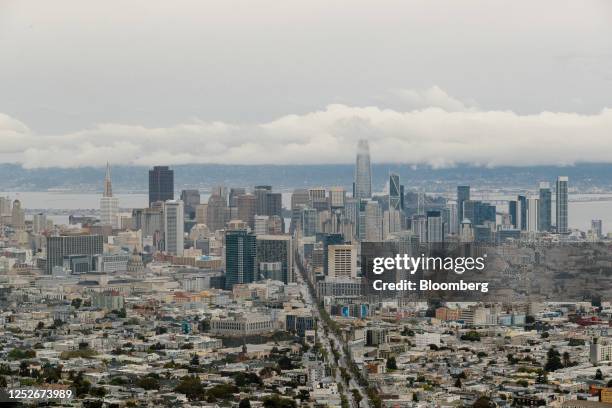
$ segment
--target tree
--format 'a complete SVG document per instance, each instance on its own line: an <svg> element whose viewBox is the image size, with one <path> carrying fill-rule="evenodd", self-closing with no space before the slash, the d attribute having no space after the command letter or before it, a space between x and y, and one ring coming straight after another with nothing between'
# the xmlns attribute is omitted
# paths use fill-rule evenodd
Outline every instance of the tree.
<svg viewBox="0 0 612 408"><path fill-rule="evenodd" d="M571 362L569 352L565 351L563 354L563 364L565 367L569 367L571 364Z"/></svg>
<svg viewBox="0 0 612 408"><path fill-rule="evenodd" d="M194 353L193 355L192 353L192 357L190 361L190 365L195 366L199 366L200 364L200 362L198 354Z"/></svg>
<svg viewBox="0 0 612 408"><path fill-rule="evenodd" d="M489 398L485 396L480 396L475 402L472 406L474 408L487 408L494 407L494 405L490 399L491 398Z"/></svg>
<svg viewBox="0 0 612 408"><path fill-rule="evenodd" d="M458 388L461 388L462 387L462 383L460 378L458 377L455 382L454 386Z"/></svg>
<svg viewBox="0 0 612 408"><path fill-rule="evenodd" d="M273 394L272 396L268 396L264 398L263 403L264 408L296 408L297 405L295 401L291 399L281 397L277 394Z"/></svg>
<svg viewBox="0 0 612 408"><path fill-rule="evenodd" d="M71 301L71 306L75 308L75 309L79 309L81 307L82 303L82 299L80 298L76 298Z"/></svg>
<svg viewBox="0 0 612 408"><path fill-rule="evenodd" d="M278 364L282 371L283 370L290 370L294 368L292 363L291 359L286 356L282 356L278 361Z"/></svg>
<svg viewBox="0 0 612 408"><path fill-rule="evenodd" d="M174 390L179 393L185 394L188 399L193 400L202 400L205 395L205 390L203 386L199 377L184 376Z"/></svg>
<svg viewBox="0 0 612 408"><path fill-rule="evenodd" d="M603 380L603 374L601 370L601 369L598 368L596 371L594 378L596 380Z"/></svg>
<svg viewBox="0 0 612 408"><path fill-rule="evenodd" d="M538 375L536 379L536 383L541 384L548 384L548 380L547 373L546 371L540 369L539 371L538 369Z"/></svg>
<svg viewBox="0 0 612 408"><path fill-rule="evenodd" d="M239 403L239 404L238 408L251 408L250 400L247 398L243 398Z"/></svg>
<svg viewBox="0 0 612 408"><path fill-rule="evenodd" d="M359 406L362 399L361 393L356 389L351 389L351 391L353 398L356 403L357 406Z"/></svg>
<svg viewBox="0 0 612 408"><path fill-rule="evenodd" d="M236 386L241 387L247 386L253 384L262 385L263 383L260 377L256 373L250 372L238 372L234 377L234 379Z"/></svg>
<svg viewBox="0 0 612 408"><path fill-rule="evenodd" d="M387 359L386 364L386 368L389 370L396 370L397 368L396 360L395 357L391 356Z"/></svg>
<svg viewBox="0 0 612 408"><path fill-rule="evenodd" d="M547 331L545 331L541 334L541 338L544 339L550 338L548 337L550 336L549 333Z"/></svg>
<svg viewBox="0 0 612 408"><path fill-rule="evenodd" d="M150 376L144 376L146 377L139 378L137 382L137 386L142 388L146 390L150 390L159 389L160 385L158 379L155 378Z"/></svg>
<svg viewBox="0 0 612 408"><path fill-rule="evenodd" d="M0 388L6 388L7 386L7 382L5 377L0 375Z"/></svg>
<svg viewBox="0 0 612 408"><path fill-rule="evenodd" d="M563 364L561 363L560 354L554 347L553 347L548 350L547 355L547 361L545 365L544 369L549 372L552 372L558 369L563 368Z"/></svg>

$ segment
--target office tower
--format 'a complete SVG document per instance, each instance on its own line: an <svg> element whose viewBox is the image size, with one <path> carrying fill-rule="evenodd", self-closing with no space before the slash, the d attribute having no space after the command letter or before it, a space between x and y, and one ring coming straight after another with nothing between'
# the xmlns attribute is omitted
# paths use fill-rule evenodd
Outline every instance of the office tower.
<svg viewBox="0 0 612 408"><path fill-rule="evenodd" d="M286 284L294 282L293 271L293 253L291 236L287 235L262 235L256 237L257 247L257 263L259 270L259 278L279 280ZM266 264L279 262L281 266L280 271L280 276L271 276L263 271L261 267L262 263Z"/></svg>
<svg viewBox="0 0 612 408"><path fill-rule="evenodd" d="M358 143L355 168L354 185L353 198L366 199L371 198L372 182L369 146L367 140L361 139Z"/></svg>
<svg viewBox="0 0 612 408"><path fill-rule="evenodd" d="M157 208L145 208L141 209L133 209L132 214L133 229L137 231L141 230L143 237L152 237L160 233L163 229L163 209Z"/></svg>
<svg viewBox="0 0 612 408"><path fill-rule="evenodd" d="M332 210L344 208L345 204L346 196L346 191L341 187L331 187L329 190L329 199L330 205Z"/></svg>
<svg viewBox="0 0 612 408"><path fill-rule="evenodd" d="M260 215L277 216L282 217L282 194L280 193L268 192L266 195L266 205L264 213Z"/></svg>
<svg viewBox="0 0 612 408"><path fill-rule="evenodd" d="M11 207L12 209L11 201L9 197L0 197L0 217L3 216L10 216L11 214Z"/></svg>
<svg viewBox="0 0 612 408"><path fill-rule="evenodd" d="M400 185L400 208L403 212L405 208L405 190L404 185Z"/></svg>
<svg viewBox="0 0 612 408"><path fill-rule="evenodd" d="M401 200L400 181L399 174L391 173L389 177L389 209L400 210L401 208Z"/></svg>
<svg viewBox="0 0 612 408"><path fill-rule="evenodd" d="M325 188L320 187L318 188L313 188L309 189L310 206L314 208L318 211L328 211L330 208L330 204L327 197Z"/></svg>
<svg viewBox="0 0 612 408"><path fill-rule="evenodd" d="M225 199L221 196L216 194L210 196L207 205L207 225L210 231L213 232L225 228L226 222L228 221L226 217L226 203Z"/></svg>
<svg viewBox="0 0 612 408"><path fill-rule="evenodd" d="M117 197L113 197L112 190L111 172L109 163L107 163L106 172L104 182L104 190L103 195L100 200L100 223L103 225L109 225L116 229L120 228L119 221L119 203Z"/></svg>
<svg viewBox="0 0 612 408"><path fill-rule="evenodd" d="M527 231L532 232L537 232L539 227L539 199L535 198L529 198L527 201Z"/></svg>
<svg viewBox="0 0 612 408"><path fill-rule="evenodd" d="M470 186L468 185L457 186L457 202L458 224L460 224L466 217L464 211L464 202L470 200ZM469 220L472 221L474 220Z"/></svg>
<svg viewBox="0 0 612 408"><path fill-rule="evenodd" d="M517 200L517 225L516 227L522 231L527 231L527 200L526 196L522 195L518 195Z"/></svg>
<svg viewBox="0 0 612 408"><path fill-rule="evenodd" d="M46 215L43 213L38 213L33 216L33 231L35 234L39 234L43 232L47 229L47 222Z"/></svg>
<svg viewBox="0 0 612 408"><path fill-rule="evenodd" d="M252 229L254 229L254 218L257 212L257 199L255 195L251 194L245 194L237 197L236 198L238 218L246 223Z"/></svg>
<svg viewBox="0 0 612 408"><path fill-rule="evenodd" d="M302 215L302 211L303 207L308 206L310 201L310 197L308 189L295 189L291 196L291 214L290 233L293 233L298 227L301 221Z"/></svg>
<svg viewBox="0 0 612 408"><path fill-rule="evenodd" d="M389 210L383 212L383 239L386 239L390 234L401 231L401 214L399 210L390 208Z"/></svg>
<svg viewBox="0 0 612 408"><path fill-rule="evenodd" d="M463 202L463 213L464 219L470 220L473 227L477 225L483 225L488 222L492 223L496 223L496 207L493 205L484 202L472 200L468 200Z"/></svg>
<svg viewBox="0 0 612 408"><path fill-rule="evenodd" d="M230 188L229 197L229 206L232 207L236 207L236 198L240 195L246 194L246 189L244 188Z"/></svg>
<svg viewBox="0 0 612 408"><path fill-rule="evenodd" d="M200 204L195 207L195 219L197 224L203 224L207 225L208 224L207 220L208 204L206 203L204 204Z"/></svg>
<svg viewBox="0 0 612 408"><path fill-rule="evenodd" d="M260 215L268 215L266 212L267 207L267 203L268 193L272 191L272 187L268 185L262 185L260 186L255 186L253 194L256 199L256 205L255 214Z"/></svg>
<svg viewBox="0 0 612 408"><path fill-rule="evenodd" d="M423 214L413 214L411 221L411 228L414 234L418 239L420 243L427 243L427 216Z"/></svg>
<svg viewBox="0 0 612 408"><path fill-rule="evenodd" d="M315 236L317 231L318 220L318 216L317 212L314 208L308 207L303 207L301 213L301 221L302 235L306 237L309 236Z"/></svg>
<svg viewBox="0 0 612 408"><path fill-rule="evenodd" d="M25 211L21 207L20 200L14 200L11 212L11 226L15 229L20 229L20 230L25 228Z"/></svg>
<svg viewBox="0 0 612 408"><path fill-rule="evenodd" d="M601 218L597 220L592 220L591 223L591 231L594 236L600 239L603 235L602 222Z"/></svg>
<svg viewBox="0 0 612 408"><path fill-rule="evenodd" d="M327 265L327 276L334 278L344 277L353 278L357 278L357 263L356 259L357 257L355 247L350 244L341 244L339 245L329 245L327 249L328 254Z"/></svg>
<svg viewBox="0 0 612 408"><path fill-rule="evenodd" d="M444 235L443 234L443 224L442 219L441 212L436 210L427 211L426 218L427 216L427 243L439 243L443 242Z"/></svg>
<svg viewBox="0 0 612 408"><path fill-rule="evenodd" d="M518 221L519 217L518 216L518 205L517 207L518 202L515 200L511 200L508 202L509 214L509 220L511 225L515 228L519 228Z"/></svg>
<svg viewBox="0 0 612 408"><path fill-rule="evenodd" d="M459 233L459 223L458 218L457 203L447 203L448 217L448 230L449 234L456 235Z"/></svg>
<svg viewBox="0 0 612 408"><path fill-rule="evenodd" d="M262 235L267 235L268 233L268 228L269 216L265 215L255 215L254 220L254 232L257 236Z"/></svg>
<svg viewBox="0 0 612 408"><path fill-rule="evenodd" d="M565 234L569 232L568 227L568 177L564 176L560 176L557 180L556 185L556 223L557 233L561 234Z"/></svg>
<svg viewBox="0 0 612 408"><path fill-rule="evenodd" d="M153 170L149 170L149 206L150 208L152 203L159 201L165 202L165 201L174 199L174 172L167 166L154 166Z"/></svg>
<svg viewBox="0 0 612 408"><path fill-rule="evenodd" d="M99 255L103 253L104 237L101 235L62 235L60 236L48 236L46 239L47 257L46 270L47 274L52 274L55 267L64 267L64 258L76 257L87 258L93 266L93 259L95 255Z"/></svg>
<svg viewBox="0 0 612 408"><path fill-rule="evenodd" d="M361 240L373 242L382 241L382 212L379 204L377 201L367 200L362 200L361 206L359 231Z"/></svg>
<svg viewBox="0 0 612 408"><path fill-rule="evenodd" d="M257 273L256 257L257 255L257 244L255 234L248 232L244 229L227 231L225 239L226 247L225 246L226 279L225 283L226 289L231 290L235 284L251 283L256 279Z"/></svg>
<svg viewBox="0 0 612 408"><path fill-rule="evenodd" d="M169 200L165 202L164 209L164 233L165 251L169 254L181 256L183 255L184 245L184 205L182 201Z"/></svg>
<svg viewBox="0 0 612 408"><path fill-rule="evenodd" d="M538 229L539 231L544 232L550 231L551 227L552 207L552 197L551 193L550 184L546 182L541 182L539 188L539 209L538 220L539 224Z"/></svg>
<svg viewBox="0 0 612 408"><path fill-rule="evenodd" d="M180 199L184 204L184 210L186 218L192 220L196 218L196 209L199 204L200 206L200 194L198 190L194 189L187 189L181 191Z"/></svg>

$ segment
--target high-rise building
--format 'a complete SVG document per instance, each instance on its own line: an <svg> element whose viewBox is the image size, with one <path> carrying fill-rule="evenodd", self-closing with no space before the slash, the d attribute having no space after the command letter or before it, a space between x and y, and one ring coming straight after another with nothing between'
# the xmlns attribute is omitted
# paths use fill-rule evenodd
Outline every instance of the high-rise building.
<svg viewBox="0 0 612 408"><path fill-rule="evenodd" d="M164 233L165 251L169 254L181 256L183 255L184 247L184 205L182 201L169 200L164 203Z"/></svg>
<svg viewBox="0 0 612 408"><path fill-rule="evenodd" d="M109 225L116 229L120 228L119 219L119 205L118 198L113 196L112 191L111 171L109 163L107 163L106 172L104 182L104 190L103 195L100 200L100 223L103 225Z"/></svg>
<svg viewBox="0 0 612 408"><path fill-rule="evenodd" d="M257 266L256 262L257 252L257 244L255 234L248 232L244 229L227 231L226 236L225 260L226 264L226 289L231 290L235 284L251 283L255 281L257 274Z"/></svg>
<svg viewBox="0 0 612 408"><path fill-rule="evenodd" d="M207 205L207 215L206 217L208 229L212 232L225 228L226 222L228 221L226 218L226 209L227 207L225 199L219 195L215 194L210 196Z"/></svg>
<svg viewBox="0 0 612 408"><path fill-rule="evenodd" d="M552 223L551 219L552 215L552 196L549 182L541 182L539 188L539 199L538 224L539 222L538 230L542 232L550 231Z"/></svg>
<svg viewBox="0 0 612 408"><path fill-rule="evenodd" d="M527 207L528 209L527 201L527 197L524 195L518 195L517 200L517 223L516 227L522 231L527 231L527 225L528 221L527 216Z"/></svg>
<svg viewBox="0 0 612 408"><path fill-rule="evenodd" d="M457 203L447 203L448 217L448 232L453 235L458 235L459 233Z"/></svg>
<svg viewBox="0 0 612 408"><path fill-rule="evenodd" d="M47 274L52 274L55 267L63 267L65 258L76 257L87 258L90 263L90 269L93 268L93 262L94 256L99 255L103 253L104 237L101 235L62 235L60 236L48 236L46 239L47 256L46 269Z"/></svg>
<svg viewBox="0 0 612 408"><path fill-rule="evenodd" d="M328 254L327 276L334 278L344 277L355 278L357 277L357 254L354 246L350 244L342 244L338 245L329 245L327 248Z"/></svg>
<svg viewBox="0 0 612 408"><path fill-rule="evenodd" d="M371 200L362 200L359 218L359 229L360 239L363 241L377 242L383 239L382 211L378 202Z"/></svg>
<svg viewBox="0 0 612 408"><path fill-rule="evenodd" d="M301 216L301 220L302 236L315 236L318 229L318 217L317 212L314 208L308 207L302 207Z"/></svg>
<svg viewBox="0 0 612 408"><path fill-rule="evenodd" d="M401 208L401 194L400 179L399 174L391 173L389 177L389 209L400 210Z"/></svg>
<svg viewBox="0 0 612 408"><path fill-rule="evenodd" d="M596 220L592 220L591 223L591 231L593 235L597 238L601 238L603 235L602 222L601 218Z"/></svg>
<svg viewBox="0 0 612 408"><path fill-rule="evenodd" d="M371 168L369 146L367 140L359 140L358 144L355 168L354 185L353 198L368 199L372 197L372 187Z"/></svg>
<svg viewBox="0 0 612 408"><path fill-rule="evenodd" d="M240 195L246 194L246 189L244 188L230 188L229 197L229 206L232 207L236 207L236 198Z"/></svg>
<svg viewBox="0 0 612 408"><path fill-rule="evenodd" d="M25 228L25 211L21 208L21 204L20 200L16 199L13 203L11 211L11 226L15 229L21 230Z"/></svg>
<svg viewBox="0 0 612 408"><path fill-rule="evenodd" d="M517 209L518 211L517 204L518 202L515 200L511 200L508 202L509 214L509 220L511 225L515 228L519 228L519 226L517 223L519 217L518 216Z"/></svg>
<svg viewBox="0 0 612 408"><path fill-rule="evenodd" d="M344 188L340 187L331 187L329 190L329 199L330 205L332 210L344 208L345 204L346 196L346 192Z"/></svg>
<svg viewBox="0 0 612 408"><path fill-rule="evenodd" d="M282 217L282 193L268 192L266 195L266 205L265 210L263 215L271 216L277 216Z"/></svg>
<svg viewBox="0 0 612 408"><path fill-rule="evenodd" d="M47 228L47 219L45 214L43 213L38 213L33 216L33 231L35 234L39 234L46 230Z"/></svg>
<svg viewBox="0 0 612 408"><path fill-rule="evenodd" d="M259 270L259 276L269 279L274 279L279 280L287 284L294 281L293 274L293 259L292 238L288 235L260 235L256 237L257 243L257 263ZM260 264L264 263L268 264L277 262L281 263L280 276L275 273L273 274L277 276L268 276L262 269ZM277 272L272 267L271 271Z"/></svg>
<svg viewBox="0 0 612 408"><path fill-rule="evenodd" d="M252 194L244 194L236 197L236 199L238 218L244 222L252 229L254 229L254 218L257 213L257 197Z"/></svg>
<svg viewBox="0 0 612 408"><path fill-rule="evenodd" d="M537 232L540 224L539 221L539 198L529 198L527 201L527 231L532 232Z"/></svg>
<svg viewBox="0 0 612 408"><path fill-rule="evenodd" d="M272 187L268 185L262 185L260 186L255 186L253 193L256 199L256 203L255 214L260 215L269 215L265 212L267 211L267 205L268 193L272 192Z"/></svg>
<svg viewBox="0 0 612 408"><path fill-rule="evenodd" d="M562 234L566 234L569 232L568 225L568 176L561 176L557 178L556 187L556 225L557 233Z"/></svg>
<svg viewBox="0 0 612 408"><path fill-rule="evenodd" d="M443 242L444 234L443 223L442 219L441 212L436 210L427 211L427 243L439 243Z"/></svg>
<svg viewBox="0 0 612 408"><path fill-rule="evenodd" d="M200 202L200 194L198 190L194 189L187 189L181 191L180 199L184 204L184 210L186 218L192 220L196 218L196 209Z"/></svg>
<svg viewBox="0 0 612 408"><path fill-rule="evenodd" d="M386 239L390 234L401 231L401 212L396 209L391 208L388 210L383 212L383 238Z"/></svg>
<svg viewBox="0 0 612 408"><path fill-rule="evenodd" d="M309 191L306 189L297 189L292 192L291 198L291 216L290 233L292 233L300 226L302 217L302 210L304 207L309 205L310 199Z"/></svg>
<svg viewBox="0 0 612 408"><path fill-rule="evenodd" d="M152 203L159 201L165 202L165 201L174 199L174 172L167 166L154 166L154 168L149 171L149 206L150 208Z"/></svg>
<svg viewBox="0 0 612 408"><path fill-rule="evenodd" d="M460 225L464 218L466 218L464 211L464 202L470 200L470 185L462 185L457 187L457 204L458 224ZM472 221L474 220L469 220Z"/></svg>

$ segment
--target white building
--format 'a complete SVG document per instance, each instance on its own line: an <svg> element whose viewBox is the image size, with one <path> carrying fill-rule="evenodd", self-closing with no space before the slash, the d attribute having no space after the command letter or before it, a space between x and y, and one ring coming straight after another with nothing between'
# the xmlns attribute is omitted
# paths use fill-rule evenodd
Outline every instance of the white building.
<svg viewBox="0 0 612 408"><path fill-rule="evenodd" d="M183 202L179 200L169 200L164 203L164 229L165 251L170 254L182 256L184 247L184 211Z"/></svg>
<svg viewBox="0 0 612 408"><path fill-rule="evenodd" d="M333 278L340 277L345 277L356 278L357 272L356 249L351 244L344 244L340 245L328 245L328 276Z"/></svg>

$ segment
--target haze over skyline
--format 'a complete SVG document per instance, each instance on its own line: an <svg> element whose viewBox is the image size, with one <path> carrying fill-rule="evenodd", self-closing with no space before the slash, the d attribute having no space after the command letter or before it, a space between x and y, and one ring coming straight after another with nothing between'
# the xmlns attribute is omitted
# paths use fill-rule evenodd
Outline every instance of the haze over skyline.
<svg viewBox="0 0 612 408"><path fill-rule="evenodd" d="M352 163L358 139L369 139L373 162L391 162L448 167L461 163L489 166L564 165L579 162L612 162L608 140L612 132L612 76L612 8L606 1L526 3L473 1L463 2L298 2L294 3L225 1L200 2L110 1L94 4L65 0L48 3L27 1L0 1L0 47L4 57L0 69L0 163L18 163L27 168L52 167L104 166L107 160L118 165L209 163L236 164L297 164Z"/></svg>

